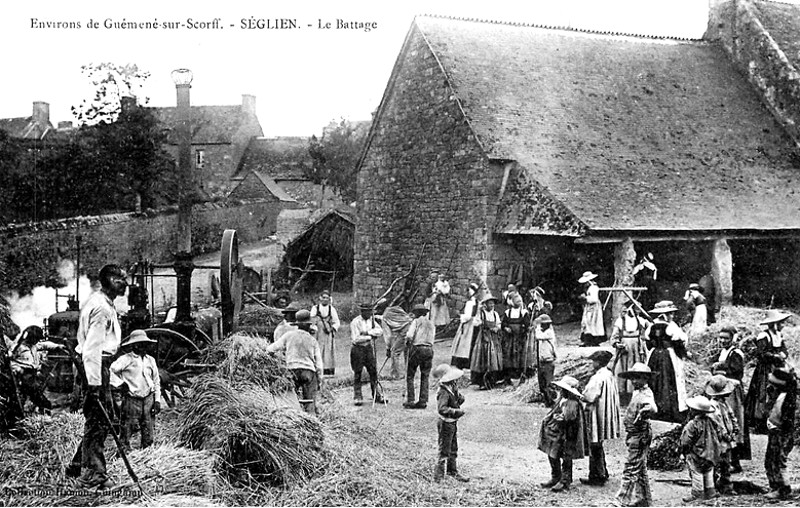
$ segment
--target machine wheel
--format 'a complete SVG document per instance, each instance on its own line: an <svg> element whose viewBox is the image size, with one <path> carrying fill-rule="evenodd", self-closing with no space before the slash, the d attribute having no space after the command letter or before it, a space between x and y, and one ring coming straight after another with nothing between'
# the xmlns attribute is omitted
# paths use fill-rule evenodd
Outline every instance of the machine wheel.
<svg viewBox="0 0 800 508"><path fill-rule="evenodd" d="M195 343L183 334L168 328L151 328L145 330L149 338L158 341L156 360L159 368L162 396L169 406L174 406L176 399L184 397L184 389L189 386L189 377L196 372L181 365L184 360L197 358L201 351Z"/></svg>

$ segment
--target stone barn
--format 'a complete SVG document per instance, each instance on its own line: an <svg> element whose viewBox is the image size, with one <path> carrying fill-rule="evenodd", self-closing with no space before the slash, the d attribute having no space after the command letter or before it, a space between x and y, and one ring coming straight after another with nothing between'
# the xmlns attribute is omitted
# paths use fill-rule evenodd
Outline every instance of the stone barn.
<svg viewBox="0 0 800 508"><path fill-rule="evenodd" d="M576 309L577 280L586 269L599 273L600 286L633 285L632 266L649 251L658 267L658 297L680 302L689 283L712 278L718 302L792 304L800 294L797 275L800 231L800 165L795 111L788 104L798 104L798 73L779 47L800 33L798 8L764 2L713 2L710 28L704 40L687 40L437 17L417 17L409 30L376 113L360 164L354 263L355 297L372 301L414 262L422 273L446 269L456 298L463 300L468 283L479 280L496 295L512 280L528 287L541 284L559 309ZM772 37L766 13L783 8L781 37ZM616 294L607 312L623 303L624 295Z"/></svg>

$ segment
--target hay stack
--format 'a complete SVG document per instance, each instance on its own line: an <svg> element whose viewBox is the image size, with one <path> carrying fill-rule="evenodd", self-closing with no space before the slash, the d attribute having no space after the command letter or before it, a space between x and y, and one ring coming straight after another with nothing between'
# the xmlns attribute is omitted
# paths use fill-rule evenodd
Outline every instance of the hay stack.
<svg viewBox="0 0 800 508"><path fill-rule="evenodd" d="M281 393L293 387L293 381L286 366L283 355L268 353L265 348L270 344L266 339L243 333L236 333L215 345L208 352L205 362L217 365L217 375L222 377L235 386L248 385L253 384L275 393Z"/></svg>
<svg viewBox="0 0 800 508"><path fill-rule="evenodd" d="M566 375L569 375L576 378L580 383L581 388L585 387L586 383L593 374L593 362L586 357L578 356L570 356L556 361L555 366L554 380L557 380ZM530 403L535 402L539 402L543 401L539 388L537 376L533 375L527 381L517 388L509 393L509 397L515 401Z"/></svg>
<svg viewBox="0 0 800 508"><path fill-rule="evenodd" d="M248 305L240 312L238 326L239 330L244 330L264 336L271 336L276 326L284 319L280 308L257 305Z"/></svg>
<svg viewBox="0 0 800 508"><path fill-rule="evenodd" d="M683 429L683 425L679 425L655 437L650 445L647 463L647 468L652 469L666 471L674 471L683 469L683 461L680 460L680 437Z"/></svg>
<svg viewBox="0 0 800 508"><path fill-rule="evenodd" d="M128 452L128 459L138 476L143 489L148 494L176 494L198 496L210 495L220 491L223 483L214 470L216 457L207 450L194 450L173 445L164 444ZM108 465L108 474L117 481L120 488L135 489L135 484L130 480L122 459L116 459Z"/></svg>
<svg viewBox="0 0 800 508"><path fill-rule="evenodd" d="M76 449L82 438L84 425L84 419L82 415L75 413L57 413L53 415L36 415L25 418L20 423L20 427L27 438L21 451L16 457L20 462L16 467L7 469L8 473L16 476L16 480L22 480L26 483L48 482L61 477L64 469L71 461Z"/></svg>
<svg viewBox="0 0 800 508"><path fill-rule="evenodd" d="M183 417L179 433L181 444L194 448L212 451L220 457L218 468L226 477L238 483L265 482L274 485L291 485L310 478L324 461L323 434L319 421L303 412L293 409L270 408L267 402L272 398L270 394L254 386L236 390L223 378L207 375L198 379L193 388L193 394L183 408Z"/></svg>

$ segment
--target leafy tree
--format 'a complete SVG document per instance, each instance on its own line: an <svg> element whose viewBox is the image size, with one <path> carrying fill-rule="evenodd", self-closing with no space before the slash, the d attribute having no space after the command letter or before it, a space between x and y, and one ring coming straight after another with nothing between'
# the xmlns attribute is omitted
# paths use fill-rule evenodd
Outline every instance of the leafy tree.
<svg viewBox="0 0 800 508"><path fill-rule="evenodd" d="M79 104L71 108L73 114L81 125L93 125L99 123L109 123L116 120L121 110L121 104L124 97L139 97L145 81L149 78L150 73L139 69L135 64L120 65L108 62L97 64L89 64L81 67L81 71L90 81L94 94L92 99L85 99ZM149 98L143 97L140 103L147 104Z"/></svg>
<svg viewBox="0 0 800 508"><path fill-rule="evenodd" d="M357 164L368 133L368 122L351 122L342 118L338 123L333 121L324 130L320 139L313 135L309 142L309 153L312 159L312 166L306 169L305 173L314 183L322 185L322 194L324 194L325 186L329 186L336 190L346 202L355 201L356 197Z"/></svg>

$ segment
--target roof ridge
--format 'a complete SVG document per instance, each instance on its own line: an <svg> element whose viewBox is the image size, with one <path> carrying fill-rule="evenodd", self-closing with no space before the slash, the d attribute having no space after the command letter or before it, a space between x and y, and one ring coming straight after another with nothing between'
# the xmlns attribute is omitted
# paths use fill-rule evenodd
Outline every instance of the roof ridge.
<svg viewBox="0 0 800 508"><path fill-rule="evenodd" d="M799 4L792 2L785 1L779 0L757 0L757 1L765 3L773 3L787 5L792 5L796 6L800 8L800 4Z"/></svg>
<svg viewBox="0 0 800 508"><path fill-rule="evenodd" d="M588 34L638 38L648 39L696 42L702 42L703 38L694 38L671 36L640 34L627 32L605 31L573 27L569 26L558 26L521 22L513 22L496 20L433 14L420 14L414 17L423 17L480 23L543 29L568 31Z"/></svg>

